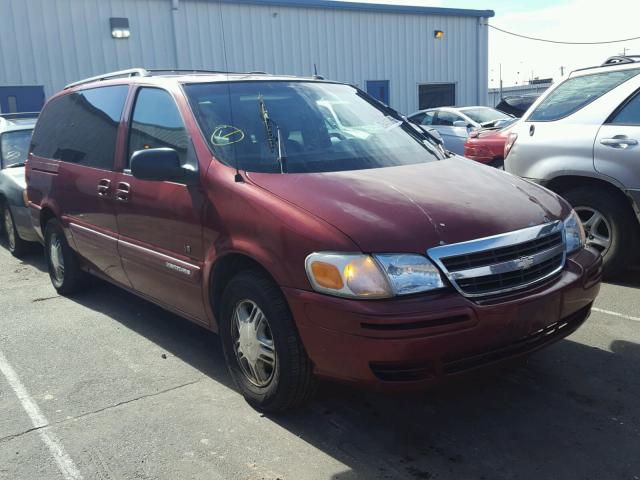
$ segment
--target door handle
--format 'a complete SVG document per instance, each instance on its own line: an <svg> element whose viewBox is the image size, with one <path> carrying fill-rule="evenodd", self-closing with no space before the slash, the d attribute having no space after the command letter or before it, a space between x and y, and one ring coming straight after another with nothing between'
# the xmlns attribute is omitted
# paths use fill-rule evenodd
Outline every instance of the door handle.
<svg viewBox="0 0 640 480"><path fill-rule="evenodd" d="M97 192L98 196L104 197L109 195L109 193L111 182L109 179L101 179L98 184L97 188Z"/></svg>
<svg viewBox="0 0 640 480"><path fill-rule="evenodd" d="M119 182L117 186L116 193L116 200L124 202L128 201L129 199L130 188L130 184L129 184L125 182Z"/></svg>
<svg viewBox="0 0 640 480"><path fill-rule="evenodd" d="M615 136L611 138L604 138L600 140L601 145L609 146L613 148L618 148L625 149L630 146L634 146L638 144L638 140L629 138L620 134L619 136Z"/></svg>

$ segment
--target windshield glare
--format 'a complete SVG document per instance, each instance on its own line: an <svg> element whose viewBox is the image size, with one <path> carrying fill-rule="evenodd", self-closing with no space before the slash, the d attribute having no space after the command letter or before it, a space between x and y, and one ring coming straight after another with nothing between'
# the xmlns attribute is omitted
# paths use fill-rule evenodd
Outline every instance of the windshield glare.
<svg viewBox="0 0 640 480"><path fill-rule="evenodd" d="M3 133L0 137L0 146L2 169L13 165L22 164L26 161L32 133L32 130L17 130Z"/></svg>
<svg viewBox="0 0 640 480"><path fill-rule="evenodd" d="M497 110L491 108L483 107L479 107L477 108L463 109L462 112L474 121L479 124L500 120L504 120L513 118Z"/></svg>
<svg viewBox="0 0 640 480"><path fill-rule="evenodd" d="M439 160L436 146L429 142L392 112L352 87L342 84L296 81L247 81L224 83L202 83L185 85L185 91L200 127L218 159L228 165L252 172L287 173L321 172L355 170L421 163Z"/></svg>

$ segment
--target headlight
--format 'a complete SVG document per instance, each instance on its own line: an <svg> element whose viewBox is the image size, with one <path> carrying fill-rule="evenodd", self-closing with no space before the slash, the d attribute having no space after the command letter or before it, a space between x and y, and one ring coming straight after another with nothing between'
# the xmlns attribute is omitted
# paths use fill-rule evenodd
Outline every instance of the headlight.
<svg viewBox="0 0 640 480"><path fill-rule="evenodd" d="M314 289L319 292L337 296L356 298L384 298L426 291L444 287L444 283L437 268L424 256L409 254L388 254L374 255L321 252L309 254L305 263L307 275Z"/></svg>
<svg viewBox="0 0 640 480"><path fill-rule="evenodd" d="M566 245L566 250L567 254L573 253L584 246L586 241L585 233L580 219L576 212L572 210L570 215L564 220L564 224Z"/></svg>

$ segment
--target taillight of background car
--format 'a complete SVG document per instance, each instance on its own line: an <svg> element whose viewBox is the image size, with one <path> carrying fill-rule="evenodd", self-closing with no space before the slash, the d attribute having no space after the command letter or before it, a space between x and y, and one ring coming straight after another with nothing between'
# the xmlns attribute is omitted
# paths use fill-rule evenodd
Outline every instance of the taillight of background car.
<svg viewBox="0 0 640 480"><path fill-rule="evenodd" d="M511 132L508 136L505 144L504 153L504 159L506 159L508 155L516 141L518 136L516 132Z"/></svg>

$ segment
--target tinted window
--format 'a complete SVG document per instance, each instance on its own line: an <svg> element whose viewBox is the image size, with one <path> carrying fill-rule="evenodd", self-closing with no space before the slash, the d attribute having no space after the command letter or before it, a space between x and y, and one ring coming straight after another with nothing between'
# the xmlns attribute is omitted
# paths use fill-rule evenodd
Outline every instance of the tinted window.
<svg viewBox="0 0 640 480"><path fill-rule="evenodd" d="M365 169L430 162L439 159L436 149L398 114L351 86L320 82L286 81L250 81L244 82L191 84L184 87L200 127L216 156L222 162L250 171L277 173L295 173Z"/></svg>
<svg viewBox="0 0 640 480"><path fill-rule="evenodd" d="M622 108L615 116L610 123L617 124L636 125L640 125L640 94L636 94L630 101L625 104Z"/></svg>
<svg viewBox="0 0 640 480"><path fill-rule="evenodd" d="M528 118L529 121L553 121L567 116L574 113L632 77L640 73L640 69L628 69L630 70L606 72L570 78L561 84L542 101Z"/></svg>
<svg viewBox="0 0 640 480"><path fill-rule="evenodd" d="M132 118L129 140L129 159L135 151L152 148L171 148L177 151L183 164L186 163L186 158L189 141L188 135L176 104L172 97L167 91L156 88L141 88L137 95Z"/></svg>
<svg viewBox="0 0 640 480"><path fill-rule="evenodd" d="M463 118L453 113L444 111L437 112L437 116L433 125L452 126L455 121L463 121Z"/></svg>
<svg viewBox="0 0 640 480"><path fill-rule="evenodd" d="M26 161L30 141L32 133L31 129L27 130L20 130L5 132L0 137L1 168L5 168L14 165L22 164Z"/></svg>
<svg viewBox="0 0 640 480"><path fill-rule="evenodd" d="M128 86L120 85L79 91L58 97L49 102L40 116L32 140L32 151L35 155L103 169L112 169L118 125L128 90Z"/></svg>

